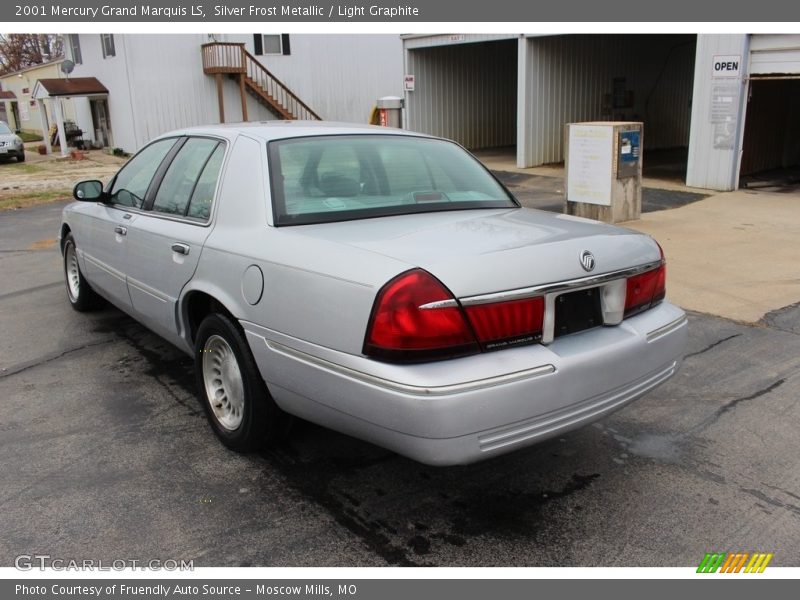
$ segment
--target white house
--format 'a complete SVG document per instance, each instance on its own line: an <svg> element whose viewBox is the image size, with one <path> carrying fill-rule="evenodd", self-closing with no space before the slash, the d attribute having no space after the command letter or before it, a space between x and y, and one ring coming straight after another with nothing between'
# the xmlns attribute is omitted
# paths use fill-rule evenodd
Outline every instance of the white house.
<svg viewBox="0 0 800 600"><path fill-rule="evenodd" d="M378 97L403 94L403 64L402 41L398 35L230 34L73 34L65 37L66 57L76 64L69 78L94 79L107 93L98 93L98 85L93 83L88 93L75 92L72 96L78 125L84 132L84 139L132 152L160 133L182 127L208 123L285 118L316 118L366 123Z"/></svg>
<svg viewBox="0 0 800 600"><path fill-rule="evenodd" d="M34 96L34 89L39 79L56 79L65 77L62 67L64 59L57 59L49 62L29 67L0 76L0 120L5 121L14 130L18 130L33 134L43 135L47 128L43 123L53 122L55 115L55 102L46 107L49 113L42 118L40 107ZM63 100L58 107L65 119L74 119L74 111L71 103Z"/></svg>

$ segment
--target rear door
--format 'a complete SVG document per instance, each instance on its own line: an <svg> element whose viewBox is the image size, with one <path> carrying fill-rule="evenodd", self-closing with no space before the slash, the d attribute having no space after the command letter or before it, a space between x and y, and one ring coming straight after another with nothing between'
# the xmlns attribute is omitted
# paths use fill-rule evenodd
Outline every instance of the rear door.
<svg viewBox="0 0 800 600"><path fill-rule="evenodd" d="M147 201L145 210L128 229L127 240L129 245L128 262L126 267L128 288L134 310L145 324L168 339L180 344L177 322L177 301L182 289L191 278L197 266L203 245L211 230L212 208L226 147L224 141L208 137L188 137L180 142L180 147L163 171Z"/></svg>
<svg viewBox="0 0 800 600"><path fill-rule="evenodd" d="M76 236L76 243L82 254L85 275L91 284L120 307L129 309L131 304L126 281L126 268L128 248L127 234L143 208L148 191L160 166L175 144L176 138L156 141L143 149L124 165L111 183L108 202L87 204L83 211L84 217Z"/></svg>

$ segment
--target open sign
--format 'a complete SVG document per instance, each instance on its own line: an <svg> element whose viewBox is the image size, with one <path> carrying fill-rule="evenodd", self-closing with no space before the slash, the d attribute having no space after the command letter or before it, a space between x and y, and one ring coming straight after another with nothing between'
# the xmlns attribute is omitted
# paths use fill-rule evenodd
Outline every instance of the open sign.
<svg viewBox="0 0 800 600"><path fill-rule="evenodd" d="M712 76L716 78L719 77L736 77L740 76L742 59L741 55L714 55L712 63Z"/></svg>

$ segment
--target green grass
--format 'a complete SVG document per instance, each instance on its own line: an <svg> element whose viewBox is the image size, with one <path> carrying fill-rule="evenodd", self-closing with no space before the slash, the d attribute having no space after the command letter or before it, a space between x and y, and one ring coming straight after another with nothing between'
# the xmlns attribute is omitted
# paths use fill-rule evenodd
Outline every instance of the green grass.
<svg viewBox="0 0 800 600"><path fill-rule="evenodd" d="M41 135L22 131L18 134L24 143L32 142L36 142L43 141L43 137Z"/></svg>
<svg viewBox="0 0 800 600"><path fill-rule="evenodd" d="M48 190L41 192L30 192L15 194L6 196L2 191L0 196L0 211L17 209L64 200L71 199L71 190L65 188L59 189Z"/></svg>

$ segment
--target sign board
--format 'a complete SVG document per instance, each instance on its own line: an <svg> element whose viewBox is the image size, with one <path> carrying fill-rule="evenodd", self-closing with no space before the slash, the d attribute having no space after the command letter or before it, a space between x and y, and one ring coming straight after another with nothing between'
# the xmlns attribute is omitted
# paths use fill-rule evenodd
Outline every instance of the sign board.
<svg viewBox="0 0 800 600"><path fill-rule="evenodd" d="M404 77L404 91L415 91L415 75L411 74L406 74Z"/></svg>
<svg viewBox="0 0 800 600"><path fill-rule="evenodd" d="M719 83L712 86L710 121L712 123L725 123L734 121L738 118L739 104L739 92L740 86L736 83Z"/></svg>
<svg viewBox="0 0 800 600"><path fill-rule="evenodd" d="M618 151L616 173L617 171L617 179L622 179L630 177L636 177L639 173L641 153L641 132L638 130L630 130L626 131L620 131L618 135Z"/></svg>
<svg viewBox="0 0 800 600"><path fill-rule="evenodd" d="M613 127L607 126L572 124L569 128L569 167L567 187L567 201L611 206L611 186L613 162Z"/></svg>
<svg viewBox="0 0 800 600"><path fill-rule="evenodd" d="M732 82L721 82L712 86L710 110L710 121L713 125L713 145L714 149L730 150L734 148L737 132L740 104L740 84Z"/></svg>
<svg viewBox="0 0 800 600"><path fill-rule="evenodd" d="M741 73L742 59L742 55L714 55L712 62L712 77L717 78L732 78L739 77Z"/></svg>

